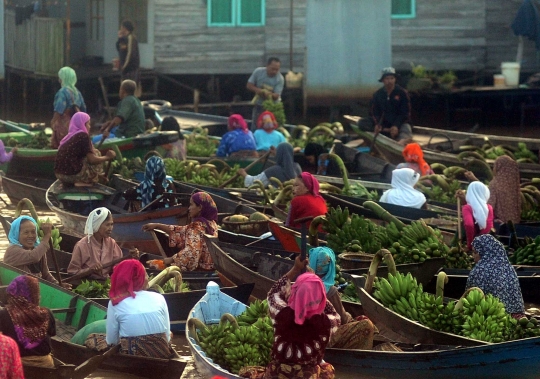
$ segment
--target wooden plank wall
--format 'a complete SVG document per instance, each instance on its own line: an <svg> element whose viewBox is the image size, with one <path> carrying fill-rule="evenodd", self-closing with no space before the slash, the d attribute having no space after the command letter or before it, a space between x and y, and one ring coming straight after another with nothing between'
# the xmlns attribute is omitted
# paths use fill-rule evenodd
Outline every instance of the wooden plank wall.
<svg viewBox="0 0 540 379"><path fill-rule="evenodd" d="M266 27L207 27L207 6L205 1L197 0L183 0L180 7L177 0L155 0L155 29L154 36L155 70L170 74L247 74L252 72L254 68L264 65L267 58L271 56L278 56L282 62L282 72L289 67L289 0L266 0ZM294 47L295 70L301 70L303 63L305 24L305 0L295 0L294 23Z"/></svg>

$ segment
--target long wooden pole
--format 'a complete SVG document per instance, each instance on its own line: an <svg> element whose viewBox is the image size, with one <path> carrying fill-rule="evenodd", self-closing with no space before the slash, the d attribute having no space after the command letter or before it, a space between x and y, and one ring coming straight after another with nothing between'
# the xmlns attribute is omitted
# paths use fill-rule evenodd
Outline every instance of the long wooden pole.
<svg viewBox="0 0 540 379"><path fill-rule="evenodd" d="M267 159L271 152L272 151L269 151L267 152L256 160L251 163L246 167L245 166L245 171L249 170L252 167L256 164L264 159ZM228 180L220 185L219 188L223 188L227 185L231 183L238 178L239 174L238 173L236 174Z"/></svg>

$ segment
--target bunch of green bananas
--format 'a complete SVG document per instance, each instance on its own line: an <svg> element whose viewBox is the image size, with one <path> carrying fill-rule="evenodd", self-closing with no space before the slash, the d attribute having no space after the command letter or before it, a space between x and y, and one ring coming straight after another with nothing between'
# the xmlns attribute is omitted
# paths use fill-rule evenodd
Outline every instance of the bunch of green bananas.
<svg viewBox="0 0 540 379"><path fill-rule="evenodd" d="M136 157L131 159L122 158L121 162L117 159L112 161L111 164L113 174L118 174L125 178L130 179L134 179L134 173L139 171L140 172L145 172L145 163L140 157Z"/></svg>
<svg viewBox="0 0 540 379"><path fill-rule="evenodd" d="M516 249L509 259L512 264L525 265L540 265L540 236L537 236L534 241L530 242L526 246Z"/></svg>
<svg viewBox="0 0 540 379"><path fill-rule="evenodd" d="M520 142L519 144L518 142L518 149L514 152L514 156L518 162L527 162L534 163L538 162L538 156L528 149L525 143Z"/></svg>
<svg viewBox="0 0 540 379"><path fill-rule="evenodd" d="M424 292L422 295L417 298L417 303L420 316L419 321L424 325L437 330L456 334L463 323L463 316L456 308L456 304L455 300L443 305L443 297Z"/></svg>
<svg viewBox="0 0 540 379"><path fill-rule="evenodd" d="M389 273L387 278L378 278L374 285L375 289L373 296L380 301L387 307L400 314L413 320L420 321L415 299L423 293L422 285L417 283L416 278L412 277L411 272L406 275L398 272L395 276Z"/></svg>
<svg viewBox="0 0 540 379"><path fill-rule="evenodd" d="M525 316L517 320L513 318L510 320L514 328L513 330L512 339L518 339L525 338L536 337L540 336L540 325L535 317L531 317L530 319Z"/></svg>
<svg viewBox="0 0 540 379"><path fill-rule="evenodd" d="M440 257L445 255L450 249L441 241L442 237L440 230L431 228L422 220L417 220L404 227L401 232L401 237L398 241L400 245L410 249L416 249L419 251L425 252L428 257Z"/></svg>
<svg viewBox="0 0 540 379"><path fill-rule="evenodd" d="M456 176L467 171L465 168L457 166L453 166L449 168L441 164L433 164L438 171L444 172L444 175L437 174L429 175L421 177L417 185L417 188L426 195L428 199L440 202L454 204L456 203L455 192L461 188L461 184L456 178Z"/></svg>
<svg viewBox="0 0 540 379"><path fill-rule="evenodd" d="M531 219L530 216L534 217L537 212L538 214L538 206L540 203L540 191L536 186L532 185L527 185L521 189L521 205L522 215L524 215L526 219ZM537 218L532 220L537 220Z"/></svg>
<svg viewBox="0 0 540 379"><path fill-rule="evenodd" d="M195 128L192 133L185 134L186 142L187 155L193 157L209 157L216 153L219 144L219 140L210 138L208 136L208 130L201 128Z"/></svg>
<svg viewBox="0 0 540 379"><path fill-rule="evenodd" d="M268 303L266 299L262 301L261 300L257 300L251 303L242 314L238 315L236 318L239 326L248 326L254 324L259 318L263 318L269 315Z"/></svg>
<svg viewBox="0 0 540 379"><path fill-rule="evenodd" d="M381 227L378 226L370 220L356 214L353 214L348 222L343 225L341 229L334 234L328 234L327 240L328 246L337 254L345 250L345 246L352 240L358 240L363 249L364 252L373 254L382 248L380 241L374 237L374 232Z"/></svg>
<svg viewBox="0 0 540 379"><path fill-rule="evenodd" d="M53 228L51 232L51 236L53 243L53 248L56 249L60 249L60 243L62 240L59 229L55 228ZM44 236L44 232L41 229L41 224L44 223L51 223L50 218L45 219L47 220L39 219L37 221L39 233L39 237L41 240Z"/></svg>
<svg viewBox="0 0 540 379"><path fill-rule="evenodd" d="M215 165L209 163L201 164L196 160L188 160L182 161L170 158L165 158L164 161L166 173L171 176L176 180L184 182L217 187L233 176L240 167L238 164L231 167L227 165L223 167L221 171L218 171ZM240 176L237 180L227 186L242 186L242 179Z"/></svg>
<svg viewBox="0 0 540 379"><path fill-rule="evenodd" d="M334 234L338 231L342 229L342 228L349 220L349 210L346 206L343 210L339 205L335 208L331 207L328 211L325 218L323 222L323 229L330 235Z"/></svg>
<svg viewBox="0 0 540 379"><path fill-rule="evenodd" d="M197 332L199 343L200 346L207 355L210 358L217 364L225 368L229 367L225 358L225 352L226 340L231 333L233 332L234 328L232 324L225 318L223 316L219 323L220 324L208 325L204 328L200 328Z"/></svg>
<svg viewBox="0 0 540 379"><path fill-rule="evenodd" d="M288 204L292 200L293 196L292 192L294 180L289 180L283 183L278 179L274 177L269 178L270 183L266 187L261 180L255 180L248 190L256 190L258 194L263 196L264 200L261 201L261 205L274 204L279 205Z"/></svg>

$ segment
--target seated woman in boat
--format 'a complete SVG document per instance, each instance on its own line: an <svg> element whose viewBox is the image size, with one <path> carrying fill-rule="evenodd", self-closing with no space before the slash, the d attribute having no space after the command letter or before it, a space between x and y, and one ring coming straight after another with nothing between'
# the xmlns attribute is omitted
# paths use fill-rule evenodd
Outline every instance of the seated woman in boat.
<svg viewBox="0 0 540 379"><path fill-rule="evenodd" d="M327 247L317 247L309 250L309 266L322 281L326 291L326 297L339 315L341 320L341 324L336 332L332 336L328 347L337 348L354 349L371 350L373 346L373 337L376 329L372 322L366 316L361 316L356 320L344 309L339 292L334 285L336 272L336 263L334 251Z"/></svg>
<svg viewBox="0 0 540 379"><path fill-rule="evenodd" d="M244 186L247 187L251 186L255 180L260 180L266 187L270 182L270 178L275 177L283 183L284 182L295 178L303 172L298 164L294 162L293 146L286 142L282 142L277 146L275 158L276 164L259 174L254 176L248 175L246 171L242 168L237 171L240 175L244 177Z"/></svg>
<svg viewBox="0 0 540 379"><path fill-rule="evenodd" d="M104 265L122 257L122 251L115 241L111 236L114 224L112 215L106 207L101 207L94 210L88 215L85 226L84 231L86 235L75 245L70 263L67 270L69 274L74 275L91 268L93 272L88 279L99 280L106 280L113 267L103 268ZM132 255L136 258L138 254L138 250L133 248Z"/></svg>
<svg viewBox="0 0 540 379"><path fill-rule="evenodd" d="M264 111L259 117L257 121L257 129L254 133L254 137L256 144L256 149L259 151L268 151L272 147L277 147L280 143L287 142L283 134L276 130L279 126L276 120L274 114L268 111Z"/></svg>
<svg viewBox="0 0 540 379"><path fill-rule="evenodd" d="M274 325L274 343L271 354L271 359L266 369L265 378L335 378L335 372L333 366L323 361L325 350L331 339L332 334L336 332L340 324L340 317L332 305L327 299L325 288L320 278L312 273L301 274L308 264L308 259L302 261L298 255L292 269L274 284L268 294L269 313Z"/></svg>
<svg viewBox="0 0 540 379"><path fill-rule="evenodd" d="M170 344L170 325L168 307L162 294L146 291L148 284L148 280L144 266L136 259L128 259L115 266L111 279L111 287L109 293L110 300L107 308L106 341L108 345L121 344L121 353L125 354L167 359L175 354Z"/></svg>
<svg viewBox="0 0 540 379"><path fill-rule="evenodd" d="M338 165L333 160L328 158L326 151L322 145L315 143L311 142L305 145L304 151L304 155L309 165L306 170L307 171L313 174L321 175L342 176Z"/></svg>
<svg viewBox="0 0 540 379"><path fill-rule="evenodd" d="M214 266L206 243L204 237L205 233L216 237L218 232L217 223L218 211L215 203L211 196L205 192L197 192L191 196L189 208L188 210L191 221L188 225L183 226L173 225L168 225L157 223L148 223L143 226L143 231L150 231L156 229L163 231L169 235L169 246L179 248L178 253L169 258L164 258L163 263L175 265L181 268L182 271L205 270L213 270ZM155 264L159 268L159 262L148 261L149 265Z"/></svg>
<svg viewBox="0 0 540 379"><path fill-rule="evenodd" d="M105 156L101 156L99 151L93 147L88 133L90 129L90 116L83 112L77 112L71 119L69 127L69 132L61 141L59 145L54 168L56 177L64 183L73 184L76 186L90 186L98 181L99 175L103 173L102 166L102 162L111 161L117 156L114 151L108 150Z"/></svg>
<svg viewBox="0 0 540 379"><path fill-rule="evenodd" d="M233 114L228 119L228 132L223 135L219 146L216 153L216 156L221 157L233 156L238 157L258 157L256 145L254 137L243 117L238 114Z"/></svg>
<svg viewBox="0 0 540 379"><path fill-rule="evenodd" d="M171 158L181 160L185 160L187 156L186 149L186 140L180 129L180 126L177 120L173 116L168 116L163 119L161 125L161 131L177 131L179 138L177 141L163 145L160 147L166 151L161 155L165 158ZM158 151L160 150L158 147Z"/></svg>
<svg viewBox="0 0 540 379"><path fill-rule="evenodd" d="M0 332L16 341L18 346L23 364L42 367L53 368L54 364L51 352L51 344L50 337L56 335L56 326L54 316L50 310L39 306L40 298L40 290L38 278L28 275L23 275L16 278L8 285L6 290L7 304L4 308L0 308Z"/></svg>
<svg viewBox="0 0 540 379"><path fill-rule="evenodd" d="M515 270L508 260L506 251L502 243L490 234L486 234L475 237L472 243L473 255L475 265L469 274L467 281L466 288L477 287L481 289L485 295L491 294L499 299L505 306L506 312L519 319L524 316L525 311L523 299L518 278Z"/></svg>
<svg viewBox="0 0 540 379"><path fill-rule="evenodd" d="M307 217L316 217L327 213L327 207L326 202L319 193L319 183L315 177L307 172L304 172L296 178L293 185L293 198L291 202L286 222L286 226L296 228L300 228L301 224L295 222L295 220ZM310 225L311 221L307 223Z"/></svg>
<svg viewBox="0 0 540 379"><path fill-rule="evenodd" d="M23 368L19 351L16 341L11 338L0 333L0 378L13 379L24 379L24 375Z"/></svg>
<svg viewBox="0 0 540 379"><path fill-rule="evenodd" d="M380 199L380 202L404 206L419 209L425 207L426 201L425 195L421 192L415 189L414 185L419 181L420 175L410 168L403 168L399 169L396 169L392 172L391 189L384 192Z"/></svg>
<svg viewBox="0 0 540 379"><path fill-rule="evenodd" d="M519 223L521 219L521 200L520 175L518 163L507 155L502 155L495 160L493 168L493 178L489 184L490 197L488 203L493 207L494 219L502 223L510 222ZM466 178L471 181L478 181L475 175L470 170L465 173Z"/></svg>
<svg viewBox="0 0 540 379"><path fill-rule="evenodd" d="M475 181L469 184L465 197L465 202L463 202L462 211L463 226L465 230L467 242L467 249L471 251L471 244L474 238L480 235L489 233L493 227L493 207L487 203L490 196L490 191L484 184L479 181ZM458 189L456 196L463 199L463 191Z"/></svg>
<svg viewBox="0 0 540 379"><path fill-rule="evenodd" d="M145 174L144 178L137 187L126 190L123 195L126 200L137 201L141 201L141 207L144 208L155 200L164 197L161 201L155 203L148 209L166 208L175 204L174 199L164 196L165 193L175 193L175 188L174 183L168 178L166 174L164 162L160 157L152 156L146 161Z"/></svg>
<svg viewBox="0 0 540 379"><path fill-rule="evenodd" d="M422 176L434 174L432 170L423 157L423 153L422 149L418 143L411 143L406 145L402 152L402 154L406 162L407 163L401 163L397 165L397 169L405 168L409 168L414 170L414 171Z"/></svg>
<svg viewBox="0 0 540 379"><path fill-rule="evenodd" d="M53 277L48 268L46 254L49 249L49 240L51 236L53 225L49 223L41 223L41 230L45 233L41 241L38 237L38 226L35 220L28 216L20 216L12 222L8 237L10 244L6 250L4 256L4 263L12 266L53 283L58 284L57 280ZM63 282L63 286L70 289L71 285Z"/></svg>

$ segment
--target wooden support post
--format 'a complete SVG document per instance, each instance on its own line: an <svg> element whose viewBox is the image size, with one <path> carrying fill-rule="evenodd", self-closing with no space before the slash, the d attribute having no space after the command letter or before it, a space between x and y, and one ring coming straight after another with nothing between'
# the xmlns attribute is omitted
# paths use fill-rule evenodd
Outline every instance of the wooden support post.
<svg viewBox="0 0 540 379"><path fill-rule="evenodd" d="M198 113L199 106L200 100L200 90L196 89L195 88L193 92L194 100L194 112L197 113Z"/></svg>
<svg viewBox="0 0 540 379"><path fill-rule="evenodd" d="M112 115L109 103L107 90L103 81L103 79L100 75L98 78L100 85L106 108L108 114L109 120L113 118Z"/></svg>

